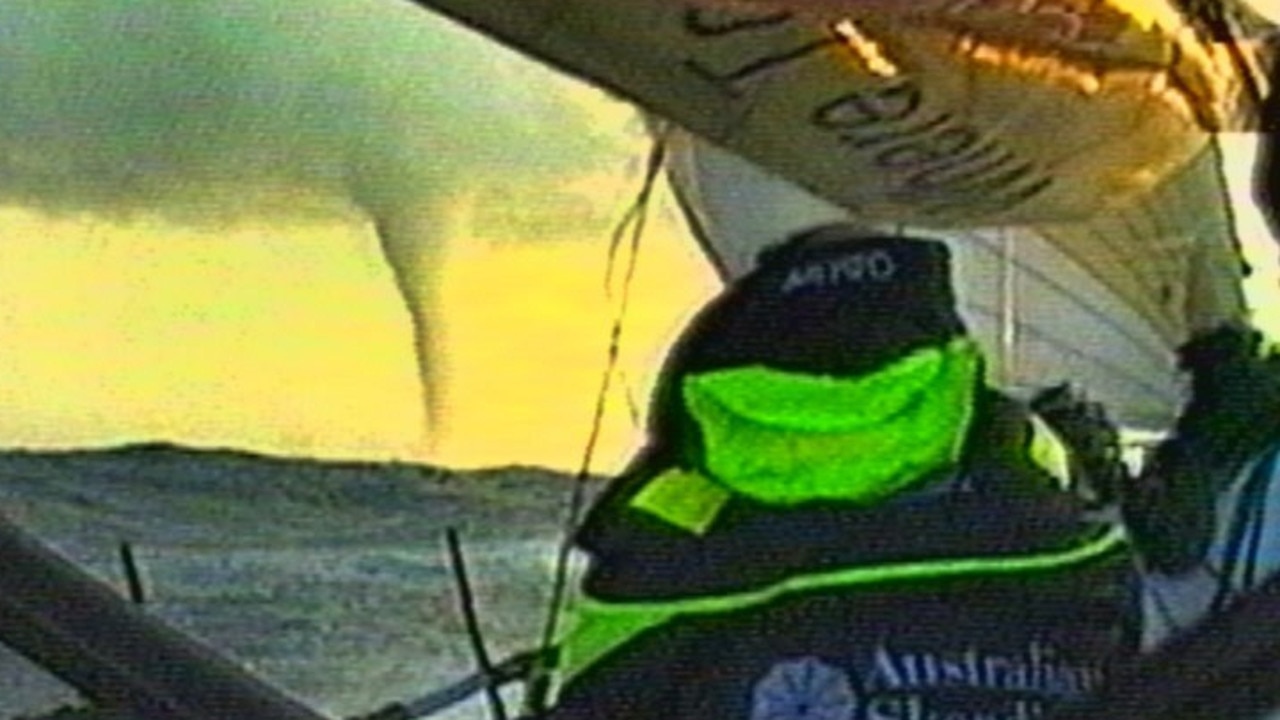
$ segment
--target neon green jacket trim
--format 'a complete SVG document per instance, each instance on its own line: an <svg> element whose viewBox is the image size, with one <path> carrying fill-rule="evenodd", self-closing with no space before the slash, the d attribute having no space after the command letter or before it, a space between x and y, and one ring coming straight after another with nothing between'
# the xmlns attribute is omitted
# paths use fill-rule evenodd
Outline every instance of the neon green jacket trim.
<svg viewBox="0 0 1280 720"><path fill-rule="evenodd" d="M673 468L648 481L629 503L629 507L657 517L677 528L701 536L711 527L722 509L732 498L732 493L721 485L699 473L678 468Z"/></svg>
<svg viewBox="0 0 1280 720"><path fill-rule="evenodd" d="M839 587L862 586L914 580L937 580L959 576L1002 575L1059 570L1104 559L1124 550L1128 543L1126 531L1117 524L1100 527L1094 536L1073 547L1064 550L1012 556L913 561L870 567L845 569L796 577L762 589L729 595L654 602L608 603L582 598L575 603L561 648L558 683L565 683L639 633L683 616L725 613L766 604L792 594Z"/></svg>
<svg viewBox="0 0 1280 720"><path fill-rule="evenodd" d="M958 460L972 415L981 365L978 348L971 339L957 338L942 348L924 348L866 377L848 379L790 373L759 366L725 369L688 377L682 386L685 402L703 434L704 464L709 476L736 493L769 505L789 506L823 499L871 505L912 485L933 469Z"/></svg>

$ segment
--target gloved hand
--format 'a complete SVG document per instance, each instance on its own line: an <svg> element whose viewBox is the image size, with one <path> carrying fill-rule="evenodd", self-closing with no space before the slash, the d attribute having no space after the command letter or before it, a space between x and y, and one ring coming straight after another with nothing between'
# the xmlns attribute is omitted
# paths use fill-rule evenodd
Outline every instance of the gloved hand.
<svg viewBox="0 0 1280 720"><path fill-rule="evenodd" d="M1225 326L1195 338L1180 350L1181 367L1191 375L1191 398L1169 438L1161 444L1126 498L1122 498L1126 521L1132 531L1134 543L1153 570L1173 575L1191 569L1203 556L1214 533L1215 500L1246 463L1280 440L1280 357L1262 350L1262 334L1251 328Z"/></svg>

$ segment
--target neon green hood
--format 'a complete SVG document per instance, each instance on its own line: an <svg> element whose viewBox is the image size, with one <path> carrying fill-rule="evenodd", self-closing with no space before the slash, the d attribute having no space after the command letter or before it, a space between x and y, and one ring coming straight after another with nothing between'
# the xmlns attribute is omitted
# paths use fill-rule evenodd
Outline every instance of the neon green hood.
<svg viewBox="0 0 1280 720"><path fill-rule="evenodd" d="M682 388L686 405L702 433L705 470L717 481L740 494L771 505L793 505L816 500L834 500L870 504L909 487L932 470L958 459L970 422L981 363L975 342L959 337L943 347L924 348L868 376L850 379L784 372L759 365L713 371L686 378Z"/></svg>

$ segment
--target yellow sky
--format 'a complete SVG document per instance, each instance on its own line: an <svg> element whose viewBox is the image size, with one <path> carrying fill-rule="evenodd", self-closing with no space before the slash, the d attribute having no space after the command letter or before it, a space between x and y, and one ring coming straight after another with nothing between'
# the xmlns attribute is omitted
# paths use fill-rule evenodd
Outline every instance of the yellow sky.
<svg viewBox="0 0 1280 720"><path fill-rule="evenodd" d="M90 219L52 219L14 208L0 215L0 446L103 445L156 437L205 446L230 446L332 457L412 458L420 454L423 420L407 319L369 227L357 223L199 231L146 222L114 223ZM605 246L602 237L519 246L474 237L451 243L445 292L450 393L449 428L437 460L461 466L516 462L573 468L583 451L606 354L609 323L616 304L604 296ZM683 319L714 287L714 277L679 234L668 206L646 235L624 339L623 370L641 404L653 366ZM598 457L600 467L617 467L635 439L623 395L616 394Z"/></svg>
<svg viewBox="0 0 1280 720"><path fill-rule="evenodd" d="M520 462L574 469L587 439L615 304L603 292L608 223L636 191L637 168L611 168L643 157L632 109L521 60L411 7L379 9L333 5L329 35L276 34L275 21L214 28L245 63L176 63L154 76L175 86L197 78L237 82L223 99L271 97L269 106L229 104L227 118L168 100L152 105L127 78L138 67L152 67L152 50L87 32L120 52L121 63L103 63L90 44L65 42L59 24L27 26L25 34L50 44L28 58L30 118L63 118L62 99L96 121L48 147L67 154L94 149L94 132L105 133L86 167L123 165L131 178L126 149L153 149L137 126L161 136L157 148L194 148L194 170L239 171L244 179L271 167L240 168L235 162L288 156L302 166L279 168L281 178L327 176L326 162L350 161L345 141L413 127L438 129L386 153L409 164L452 163L459 182L501 182L505 154L530 153L511 162L543 180L565 141L598 133L618 140L580 144L588 158L563 165L603 174L564 178L565 182L457 189L458 221L449 238L444 288L450 428L433 460L462 466ZM357 220L192 229L162 224L153 219L54 218L15 207L0 208L0 447L104 445L152 439L330 457L422 459L423 417L408 322L370 226ZM644 406L655 366L682 323L715 288L715 281L663 195L645 241L623 344L622 370L635 400ZM1261 272L1248 284L1263 327L1280 338L1280 266L1255 213L1247 212L1247 163L1237 163L1231 172L1243 235ZM621 392L612 394L596 470L616 470L638 438ZM223 162L199 131L220 128L228 119L257 130ZM409 72L441 52L462 54L471 61L440 77ZM483 217L468 213L467 192L484 194ZM1280 19L1280 0L1261 0L1259 10ZM319 19L308 3L276 7ZM336 128L351 133L332 143L318 142ZM309 93L308 87L343 88L351 92ZM59 135L38 122L36 139ZM51 65L78 71L45 77ZM586 113L561 122L567 106ZM497 79L477 93L476 78ZM461 161L483 147L485 159Z"/></svg>
<svg viewBox="0 0 1280 720"><path fill-rule="evenodd" d="M195 231L144 221L125 222L47 217L19 209L0 210L0 446L103 445L147 439L331 457L415 458L420 450L422 421L407 320L369 227L355 222ZM487 240L473 230L450 241L445 289L452 407L448 409L451 431L435 460L461 466L520 462L575 469L588 433L615 304L604 295L605 236L521 245ZM634 398L643 406L656 363L688 314L715 289L714 278L680 228L668 199L662 199L645 240L624 340L623 367ZM1280 338L1280 299L1275 262L1252 213L1240 220L1265 269L1249 286L1265 326ZM616 470L637 439L622 393L614 393L595 468ZM635 189L621 178L599 191L610 205ZM1248 183L1243 169L1235 169L1237 193Z"/></svg>

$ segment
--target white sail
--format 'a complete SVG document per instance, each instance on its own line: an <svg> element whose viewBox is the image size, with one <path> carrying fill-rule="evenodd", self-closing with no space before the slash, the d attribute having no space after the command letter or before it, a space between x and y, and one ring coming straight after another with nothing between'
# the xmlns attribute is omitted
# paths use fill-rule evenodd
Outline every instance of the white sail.
<svg viewBox="0 0 1280 720"><path fill-rule="evenodd" d="M1079 220L1104 207L1121 207L1185 165L1209 141L1205 126L1217 127L1233 114L1238 96L1233 67L1218 47L1182 25L1147 25L1135 8L1178 18L1170 0L1101 0L1078 12L1119 25L1078 47L1036 50L1022 43L860 14L835 22L791 9L807 6L799 0L750 3L703 0L413 0L466 23L527 54L609 90L839 205L880 220L950 228Z"/></svg>
<svg viewBox="0 0 1280 720"><path fill-rule="evenodd" d="M1104 404L1126 426L1159 431L1167 427L1181 405L1183 386L1176 368L1175 349L1195 330L1244 317L1245 307L1228 198L1215 151L1207 151L1165 185L1125 210L1105 213L1087 222L1043 228L1015 227L941 232L866 222L735 156L680 132L671 138L670 168L673 184L706 252L728 279L749 270L758 251L793 233L824 222L858 222L872 232L932 237L945 241L952 250L957 291L965 320L991 358L993 379L1014 391L1070 381Z"/></svg>
<svg viewBox="0 0 1280 720"><path fill-rule="evenodd" d="M671 179L709 255L729 278L745 272L759 249L822 221L853 220L876 232L903 232L945 239L952 248L963 313L993 360L993 377L1009 389L1072 381L1131 427L1163 430L1177 412L1182 395L1174 351L1195 329L1244 316L1244 306L1226 189L1201 122L1228 95L1215 48L1168 27L1119 36L1083 65L1054 55L1037 55L871 21L825 24L763 6L723 11L702 0L414 0L471 25L536 58L634 101L679 127L669 135ZM1166 51L1186 62L1152 65ZM1115 17L1135 19L1118 5L1103 3Z"/></svg>

